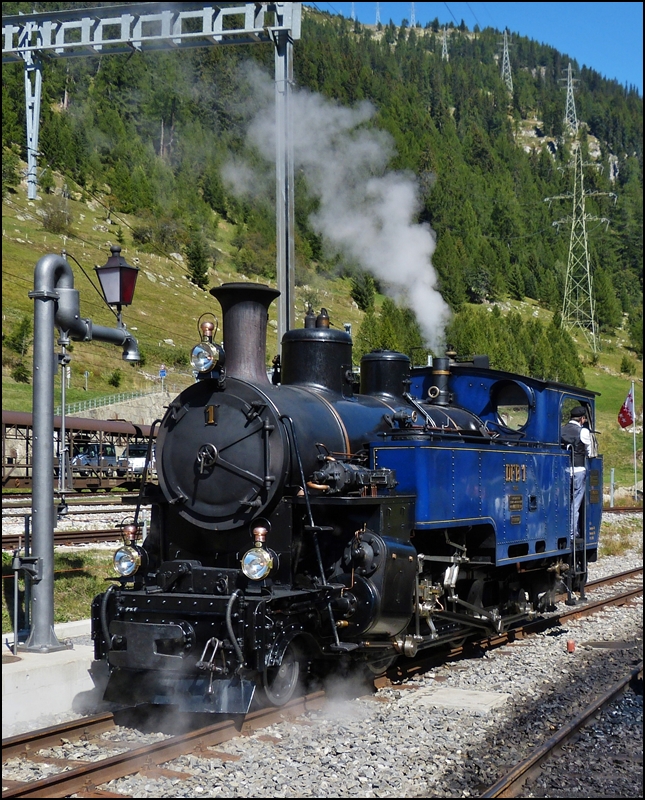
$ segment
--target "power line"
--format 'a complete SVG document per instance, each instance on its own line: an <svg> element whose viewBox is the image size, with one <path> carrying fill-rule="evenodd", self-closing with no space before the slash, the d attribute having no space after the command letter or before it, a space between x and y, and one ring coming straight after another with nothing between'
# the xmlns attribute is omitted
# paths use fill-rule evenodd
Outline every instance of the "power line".
<svg viewBox="0 0 645 800"><path fill-rule="evenodd" d="M459 23L457 21L452 11L448 5L448 4L444 2L444 4L451 15L456 25L458 26Z"/></svg>
<svg viewBox="0 0 645 800"><path fill-rule="evenodd" d="M481 24L480 24L478 19L471 7L469 3L466 3L467 6L473 16L474 17L477 24L481 29Z"/></svg>

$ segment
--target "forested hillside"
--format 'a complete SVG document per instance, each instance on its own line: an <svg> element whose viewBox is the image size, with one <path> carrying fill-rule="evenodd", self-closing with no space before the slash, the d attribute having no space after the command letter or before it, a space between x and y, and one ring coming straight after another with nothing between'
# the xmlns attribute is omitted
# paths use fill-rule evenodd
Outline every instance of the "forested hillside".
<svg viewBox="0 0 645 800"><path fill-rule="evenodd" d="M495 366L578 383L585 381L574 342L558 328L569 242L568 230L551 224L571 213L571 201L544 201L572 191L571 144L563 132L565 98L561 78L570 58L547 46L514 35L511 56L514 90L511 98L499 76L499 30L452 28L449 61L442 61L438 23L422 28L366 27L304 8L302 39L295 44L295 79L305 106L315 101L322 120L338 119L329 150L345 158L353 152L346 143L380 144L379 158L361 162L362 175L348 161L345 183L380 179L396 191L413 186L414 230L434 231L437 246L432 256L441 295L453 314L443 341L464 357L489 349ZM257 133L258 88L265 80L247 66L252 63L273 80L273 50L256 46L45 61L40 142L41 189L52 191L56 172L86 199L99 199L111 214L136 215L137 222L120 234L144 252L184 253L196 284L208 284L208 268L224 258L218 246L223 224L235 229L229 266L256 281L275 278L275 227L270 164ZM615 206L607 197L588 198L587 214L611 219L609 225L589 221L589 246L599 327L608 335L622 325L628 313L628 345L642 358L642 97L572 62L579 84L576 101L584 159L596 166L586 169L586 190L617 194ZM352 280L352 295L369 320L357 338L359 350L376 345L421 351L430 341L403 306L407 298L398 284L392 294L399 304L374 305L374 292L389 289L387 270L370 275L352 236L343 237L339 221L325 227L326 197L311 177L330 178L334 156L314 166L305 142L296 181L296 280L301 287L321 275L348 275ZM18 157L25 159L24 82L22 65L3 66L3 197L18 183ZM501 302L530 299L556 315L550 324L500 314ZM77 3L3 3L3 14L81 6ZM319 129L309 125L310 151L317 147ZM344 107L354 115L345 126ZM416 278L407 279L413 295Z"/></svg>

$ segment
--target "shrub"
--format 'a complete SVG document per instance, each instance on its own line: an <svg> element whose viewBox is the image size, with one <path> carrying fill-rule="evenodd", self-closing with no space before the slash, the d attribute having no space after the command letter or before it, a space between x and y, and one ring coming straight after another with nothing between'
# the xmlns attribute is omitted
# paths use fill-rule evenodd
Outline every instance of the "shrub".
<svg viewBox="0 0 645 800"><path fill-rule="evenodd" d="M153 228L151 224L144 223L132 228L132 238L134 243L143 245L151 243L153 240Z"/></svg>
<svg viewBox="0 0 645 800"><path fill-rule="evenodd" d="M634 360L630 358L626 355L622 357L620 368L620 372L629 375L635 374L636 369L636 365Z"/></svg>
<svg viewBox="0 0 645 800"><path fill-rule="evenodd" d="M51 168L47 167L42 173L39 179L39 184L41 191L47 194L52 194L55 189L55 182Z"/></svg>
<svg viewBox="0 0 645 800"><path fill-rule="evenodd" d="M121 370L117 368L110 375L107 380L108 384L116 388L120 387L122 380L122 375Z"/></svg>
<svg viewBox="0 0 645 800"><path fill-rule="evenodd" d="M43 227L49 232L56 234L64 234L69 235L72 221L72 215L68 208L68 204L66 199L58 195L54 195L43 201Z"/></svg>

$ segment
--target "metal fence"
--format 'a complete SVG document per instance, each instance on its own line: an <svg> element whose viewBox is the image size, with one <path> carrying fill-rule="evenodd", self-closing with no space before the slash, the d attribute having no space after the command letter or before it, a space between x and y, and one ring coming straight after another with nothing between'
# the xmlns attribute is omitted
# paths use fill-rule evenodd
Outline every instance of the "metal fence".
<svg viewBox="0 0 645 800"><path fill-rule="evenodd" d="M65 407L65 415L71 415L100 407L130 400L140 397L161 392L160 387L146 390L126 392L111 395L68 404ZM173 386L165 385L164 391L173 394L177 393L177 387ZM61 415L62 405L55 406L54 415Z"/></svg>

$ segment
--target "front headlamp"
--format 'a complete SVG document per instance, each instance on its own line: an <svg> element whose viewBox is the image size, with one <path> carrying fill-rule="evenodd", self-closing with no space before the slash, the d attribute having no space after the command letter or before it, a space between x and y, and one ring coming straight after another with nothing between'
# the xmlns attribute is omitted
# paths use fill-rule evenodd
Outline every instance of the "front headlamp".
<svg viewBox="0 0 645 800"><path fill-rule="evenodd" d="M191 364L194 370L199 373L203 373L210 372L215 366L219 359L219 353L212 343L206 341L200 343L194 347L191 353Z"/></svg>
<svg viewBox="0 0 645 800"><path fill-rule="evenodd" d="M124 545L115 552L113 559L114 569L123 577L127 577L135 573L141 564L141 556L139 551L136 547L128 545Z"/></svg>
<svg viewBox="0 0 645 800"><path fill-rule="evenodd" d="M261 580L267 577L273 568L274 564L273 556L269 551L262 547L254 547L246 552L241 561L241 567L243 572L246 577L252 580Z"/></svg>

